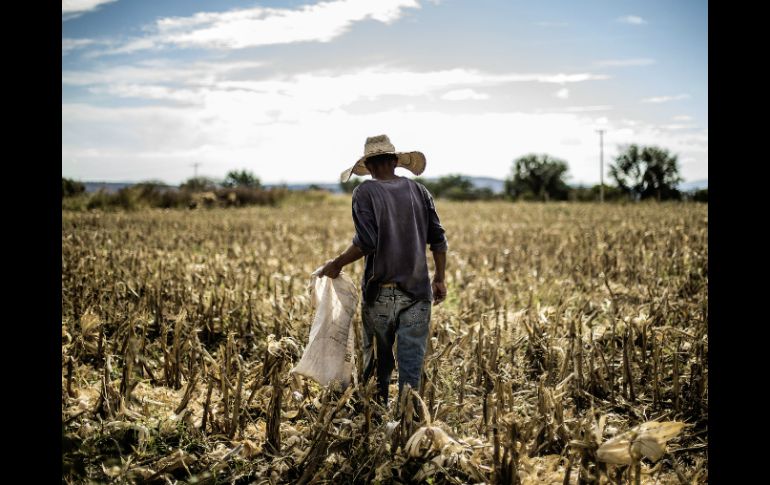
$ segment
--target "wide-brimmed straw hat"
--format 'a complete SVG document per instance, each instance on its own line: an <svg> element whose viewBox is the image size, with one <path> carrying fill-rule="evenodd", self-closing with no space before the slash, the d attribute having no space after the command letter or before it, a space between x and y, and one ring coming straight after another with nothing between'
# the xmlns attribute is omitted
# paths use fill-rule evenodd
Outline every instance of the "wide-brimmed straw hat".
<svg viewBox="0 0 770 485"><path fill-rule="evenodd" d="M387 135L378 135L380 136L368 137L365 144L364 155L349 169L341 173L340 182L347 182L352 174L361 176L371 174L365 165L366 159L375 156L385 154L395 154L398 160L397 167L403 167L410 171L416 175L422 174L426 165L426 159L424 154L418 151L406 152L396 152L394 146L390 141Z"/></svg>

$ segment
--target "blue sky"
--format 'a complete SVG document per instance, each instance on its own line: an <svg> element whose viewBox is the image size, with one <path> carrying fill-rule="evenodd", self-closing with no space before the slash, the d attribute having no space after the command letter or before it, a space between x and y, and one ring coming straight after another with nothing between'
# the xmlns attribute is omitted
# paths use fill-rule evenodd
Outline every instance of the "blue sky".
<svg viewBox="0 0 770 485"><path fill-rule="evenodd" d="M451 0L205 1L76 0L62 2L62 176L84 180L129 181L157 179L176 184L192 176L197 162L199 174L220 178L233 169L250 169L266 183L333 182L362 155L365 137L386 133L399 151L421 150L427 157L426 177L455 173L505 178L515 158L535 151L567 160L570 184L599 182L599 129L605 129L605 169L624 144L658 145L676 154L685 181L708 178L708 4L704 1L469 1Z"/></svg>

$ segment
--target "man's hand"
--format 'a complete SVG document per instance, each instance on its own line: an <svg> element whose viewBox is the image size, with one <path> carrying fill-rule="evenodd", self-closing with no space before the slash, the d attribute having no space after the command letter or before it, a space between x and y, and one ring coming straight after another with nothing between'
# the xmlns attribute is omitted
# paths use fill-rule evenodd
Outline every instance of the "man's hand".
<svg viewBox="0 0 770 485"><path fill-rule="evenodd" d="M434 298L434 306L442 302L446 297L447 293L446 284L442 281L438 281L434 280L432 283L432 290Z"/></svg>
<svg viewBox="0 0 770 485"><path fill-rule="evenodd" d="M336 263L335 260L328 260L323 267L320 272L319 276L325 276L329 277L333 279L337 277L340 273L342 269L342 266Z"/></svg>
<svg viewBox="0 0 770 485"><path fill-rule="evenodd" d="M334 279L338 277L343 267L359 259L365 255L357 246L351 244L345 251L345 252L335 259L329 260L326 262L319 273L319 276L326 276Z"/></svg>

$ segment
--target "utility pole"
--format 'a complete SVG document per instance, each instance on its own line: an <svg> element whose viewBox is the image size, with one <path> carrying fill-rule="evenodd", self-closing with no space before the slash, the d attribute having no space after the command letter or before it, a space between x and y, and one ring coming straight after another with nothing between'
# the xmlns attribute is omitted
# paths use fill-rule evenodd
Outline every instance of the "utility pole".
<svg viewBox="0 0 770 485"><path fill-rule="evenodd" d="M201 165L201 163L200 162L196 162L191 164L194 168L194 177L197 178L197 170L199 165Z"/></svg>
<svg viewBox="0 0 770 485"><path fill-rule="evenodd" d="M596 130L600 135L600 202L603 203L604 199L603 176L604 171L603 170L603 135L606 130Z"/></svg>

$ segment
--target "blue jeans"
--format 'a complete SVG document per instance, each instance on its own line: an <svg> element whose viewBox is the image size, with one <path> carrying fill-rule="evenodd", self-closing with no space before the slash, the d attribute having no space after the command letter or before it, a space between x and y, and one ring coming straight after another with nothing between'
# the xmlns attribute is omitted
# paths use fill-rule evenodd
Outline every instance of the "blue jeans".
<svg viewBox="0 0 770 485"><path fill-rule="evenodd" d="M377 298L372 304L362 303L364 379L366 382L376 369L379 397L382 403L387 404L390 378L395 365L393 350L394 342L397 346L399 395L404 384L409 383L413 389L418 390L426 348L431 312L431 302L426 300L415 300L406 293L396 288L381 288Z"/></svg>

